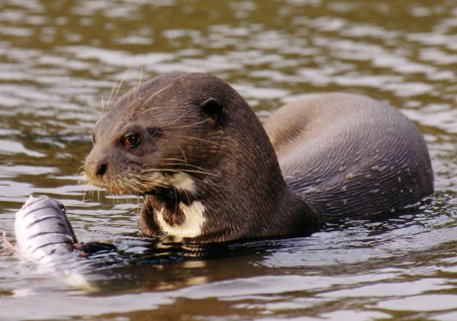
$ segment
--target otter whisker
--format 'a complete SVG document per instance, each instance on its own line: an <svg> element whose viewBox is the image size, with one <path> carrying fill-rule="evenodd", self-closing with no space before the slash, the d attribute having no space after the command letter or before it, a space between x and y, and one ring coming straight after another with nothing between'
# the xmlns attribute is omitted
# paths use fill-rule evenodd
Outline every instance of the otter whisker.
<svg viewBox="0 0 457 321"><path fill-rule="evenodd" d="M174 124L188 116L192 116L192 113L188 111L184 111L186 112L180 113L179 117L177 117L165 124L161 127L168 129L178 129L182 127L178 126L175 126Z"/></svg>
<svg viewBox="0 0 457 321"><path fill-rule="evenodd" d="M194 168L187 168L185 167L175 168L175 166L183 165L178 163L177 164L171 163L164 163L163 166L162 172L183 173L193 174L197 174L207 176L211 176L215 177L219 176L219 175L204 169ZM166 167L168 166L173 166L171 167Z"/></svg>
<svg viewBox="0 0 457 321"><path fill-rule="evenodd" d="M171 87L174 83L173 81L169 83L169 84L162 88L158 90L152 94L143 102L142 103L143 106L147 105L153 98L163 92L167 89ZM140 115L149 111L150 110L152 110L149 108L144 110L143 110L141 114Z"/></svg>
<svg viewBox="0 0 457 321"><path fill-rule="evenodd" d="M175 119L174 121L167 124L163 126L163 128L170 129L176 129L191 128L198 125L203 124L211 120L211 118L207 118L203 120L188 124L185 124L177 126L169 126L171 125L175 122L179 120L185 116L185 114L184 114L179 118Z"/></svg>
<svg viewBox="0 0 457 321"><path fill-rule="evenodd" d="M163 110L163 106L161 105L157 106L151 105L153 106L148 106L147 107L146 102L141 102L141 106L137 106L138 109L141 109L141 111L138 115L142 115L148 112L156 111L160 111ZM168 105L166 105L170 108L173 108L177 106L178 105L174 105L171 103Z"/></svg>
<svg viewBox="0 0 457 321"><path fill-rule="evenodd" d="M175 77L170 80L169 84L153 93L146 101L145 103L147 103L154 97L159 94L173 85L174 85L175 81L179 78L180 78L180 75L176 74Z"/></svg>
<svg viewBox="0 0 457 321"><path fill-rule="evenodd" d="M83 201L85 201L87 193L88 193L87 185L88 183L86 175L84 171L82 173L81 171L80 177L77 182L77 185L83 186L82 185L86 186L86 187L83 192L82 202Z"/></svg>
<svg viewBox="0 0 457 321"><path fill-rule="evenodd" d="M112 104L111 105L113 96L114 98L118 97L119 92L125 81L125 79L128 73L129 73L129 69L127 69L125 73L123 75L120 82L119 82L116 87L116 82L114 82L108 100L108 107L107 105L108 110L111 108Z"/></svg>
<svg viewBox="0 0 457 321"><path fill-rule="evenodd" d="M138 81L137 88L140 88L142 83L143 71L143 66L140 66L140 70L139 77Z"/></svg>
<svg viewBox="0 0 457 321"><path fill-rule="evenodd" d="M151 178L150 176L142 175L141 174L129 173L128 176L136 182L137 186L138 186L137 191L141 193L142 191L156 187L167 187L162 182L160 178L158 179Z"/></svg>
<svg viewBox="0 0 457 321"><path fill-rule="evenodd" d="M80 185L86 185L87 183L87 178L86 178L84 173L82 173L82 176L78 179L77 184Z"/></svg>
<svg viewBox="0 0 457 321"><path fill-rule="evenodd" d="M105 113L107 111L106 107L104 103L104 98L102 95L101 100L102 113Z"/></svg>
<svg viewBox="0 0 457 321"><path fill-rule="evenodd" d="M122 181L121 185L127 187L122 190L130 190L132 194L135 193L140 193L141 191L142 184L134 178L129 175L128 180L127 178Z"/></svg>
<svg viewBox="0 0 457 321"><path fill-rule="evenodd" d="M129 69L127 69L125 73L123 75L120 82L119 83L116 89L115 96L116 97L118 97L120 89L121 89L129 72Z"/></svg>
<svg viewBox="0 0 457 321"><path fill-rule="evenodd" d="M83 202L87 201L86 200L86 198L88 191L86 188L83 192L82 199Z"/></svg>
<svg viewBox="0 0 457 321"><path fill-rule="evenodd" d="M217 175L210 171L202 167L192 165L187 163L183 163L177 162L176 163L170 162L163 162L161 165L164 170L169 169L175 170L179 172L180 171L184 171L191 172L195 171L195 173L208 175L213 176L217 176Z"/></svg>
<svg viewBox="0 0 457 321"><path fill-rule="evenodd" d="M164 168L150 168L142 170L142 173L154 172L158 172L167 173L165 172L174 173L181 173L198 174L212 176L219 176L219 175L209 172L190 169L182 169Z"/></svg>
<svg viewBox="0 0 457 321"><path fill-rule="evenodd" d="M184 192L184 196L186 197L187 203L190 203L190 199L189 194L187 190L182 191Z"/></svg>
<svg viewBox="0 0 457 321"><path fill-rule="evenodd" d="M202 138L186 135L175 135L176 137L180 137L187 138L193 140L202 142L219 147L223 146L223 144L217 143L217 142Z"/></svg>
<svg viewBox="0 0 457 321"><path fill-rule="evenodd" d="M114 82L109 95L108 98L107 108L106 111L108 111L111 105L111 100L115 90L116 84L116 82Z"/></svg>
<svg viewBox="0 0 457 321"><path fill-rule="evenodd" d="M184 150L179 143L178 145L177 145L182 155L183 159L185 162L185 163L189 162L187 160L186 154Z"/></svg>
<svg viewBox="0 0 457 321"><path fill-rule="evenodd" d="M184 163L178 160L174 162L168 162L164 160L164 161L160 163L164 165L161 166L185 166L181 168L187 169L186 168L196 169L202 171L206 171L205 168L188 163ZM208 175L209 174L212 172L208 171Z"/></svg>
<svg viewBox="0 0 457 321"><path fill-rule="evenodd" d="M142 171L146 173L153 172L158 173L156 172L161 172L165 173L166 172L170 173L185 174L193 174L193 172L197 172L195 173L198 174L219 177L219 175L218 174L203 172L205 173L201 173L194 171L186 170L188 171L173 169L155 169L151 168L153 169L146 169ZM223 186L221 184L217 184L213 182L205 180L205 179L192 176L192 179L203 184L219 188ZM164 188L170 187L167 185L160 186Z"/></svg>
<svg viewBox="0 0 457 321"><path fill-rule="evenodd" d="M78 181L78 185L84 185L86 188L85 188L82 200L85 201L88 194L90 196L88 197L93 197L95 193L96 192L98 196L98 200L100 201L100 195L99 197L100 191L98 188L97 190L91 189L88 188L89 183L86 175L84 171L82 173L81 171L81 176L79 180Z"/></svg>
<svg viewBox="0 0 457 321"><path fill-rule="evenodd" d="M124 179L123 181L123 185L125 185L130 188L133 192L137 192L138 190L138 186L137 182L133 181L135 180L129 179L131 180Z"/></svg>
<svg viewBox="0 0 457 321"><path fill-rule="evenodd" d="M172 160L173 161L184 161L183 159L174 157L163 157L159 159L161 160L160 161Z"/></svg>
<svg viewBox="0 0 457 321"><path fill-rule="evenodd" d="M83 164L79 166L77 170L78 173L79 171L80 175L85 175L84 166L84 164Z"/></svg>
<svg viewBox="0 0 457 321"><path fill-rule="evenodd" d="M136 174L134 177L137 182L138 188L139 188L138 192L142 193L142 191L154 189L154 188L159 187L166 188L167 186L159 179L153 179L148 176Z"/></svg>
<svg viewBox="0 0 457 321"><path fill-rule="evenodd" d="M175 204L174 205L175 213L179 212L178 211L178 194L176 188L173 186L174 199Z"/></svg>
<svg viewBox="0 0 457 321"><path fill-rule="evenodd" d="M158 161L159 163L164 165L167 166L184 166L184 168L188 167L189 168L197 169L203 171L205 171L205 168L188 163L185 159L177 158L159 158Z"/></svg>

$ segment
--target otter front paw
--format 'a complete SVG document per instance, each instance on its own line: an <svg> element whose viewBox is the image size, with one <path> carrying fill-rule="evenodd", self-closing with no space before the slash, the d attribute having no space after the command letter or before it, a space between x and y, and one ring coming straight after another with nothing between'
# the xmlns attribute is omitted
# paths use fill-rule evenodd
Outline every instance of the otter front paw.
<svg viewBox="0 0 457 321"><path fill-rule="evenodd" d="M74 244L74 248L79 251L79 255L83 257L87 257L100 252L107 252L116 251L117 247L111 244L98 242L90 242L86 243L82 242L79 242Z"/></svg>

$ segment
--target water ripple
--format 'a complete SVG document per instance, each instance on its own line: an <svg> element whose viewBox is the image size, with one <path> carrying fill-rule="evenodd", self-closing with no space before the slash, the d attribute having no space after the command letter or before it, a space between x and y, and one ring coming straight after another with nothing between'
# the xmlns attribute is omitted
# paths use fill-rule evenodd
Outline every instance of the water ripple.
<svg viewBox="0 0 457 321"><path fill-rule="evenodd" d="M269 240L267 244L245 243L234 245L225 258L149 266L125 266L112 270L110 275L88 275L101 288L93 295L73 289L53 278L16 273L14 258L0 253L0 319L28 319L32 310L36 319L81 318L81 305L85 306L85 318L104 319L106 315L125 319L152 318L182 319L183 311L191 318L282 320L455 320L457 308L454 294L456 269L455 248L457 209L457 123L456 94L457 10L453 1L337 1L315 0L259 1L250 0L221 2L168 0L148 1L69 0L64 3L32 0L5 0L0 5L0 229L12 232L14 214L29 194L48 194L61 200L69 209L69 215L80 240L114 242L134 256L148 250L136 235L140 199L114 198L91 187L77 184L82 163L90 148L90 130L102 111L101 100L107 101L113 88L121 83L120 94L143 80L167 71L198 71L215 73L232 84L248 101L262 119L288 99L315 92L340 91L369 95L391 103L415 122L424 134L433 160L436 194L415 215L379 222L365 222L316 234L311 237L286 240ZM128 249L128 236L141 243Z"/></svg>

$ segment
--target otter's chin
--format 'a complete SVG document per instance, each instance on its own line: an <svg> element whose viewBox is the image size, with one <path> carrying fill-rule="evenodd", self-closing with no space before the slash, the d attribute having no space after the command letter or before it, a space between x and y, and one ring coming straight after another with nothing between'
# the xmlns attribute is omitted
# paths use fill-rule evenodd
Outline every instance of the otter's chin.
<svg viewBox="0 0 457 321"><path fill-rule="evenodd" d="M107 193L115 195L127 195L142 196L146 194L150 191L150 188L144 189L138 186L134 186L130 184L126 184L122 181L112 180L106 181L108 180L101 180L90 178L92 177L85 176L81 181L86 184L89 184L99 188L104 189Z"/></svg>
<svg viewBox="0 0 457 321"><path fill-rule="evenodd" d="M98 186L104 188L108 193L116 195L127 195L142 196L144 193L140 191L126 188L124 188L117 186Z"/></svg>
<svg viewBox="0 0 457 321"><path fill-rule="evenodd" d="M106 184L100 185L95 185L102 188L106 190L108 193L116 195L131 195L135 196L140 197L148 195L156 195L158 187L154 186L146 188L132 188L132 186L126 186L118 184L110 184L104 185Z"/></svg>

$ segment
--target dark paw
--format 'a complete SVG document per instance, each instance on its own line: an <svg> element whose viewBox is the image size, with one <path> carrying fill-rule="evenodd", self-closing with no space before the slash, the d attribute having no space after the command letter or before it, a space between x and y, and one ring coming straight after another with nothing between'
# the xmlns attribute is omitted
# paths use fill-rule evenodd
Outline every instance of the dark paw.
<svg viewBox="0 0 457 321"><path fill-rule="evenodd" d="M80 242L74 244L75 249L79 251L81 257L87 257L100 252L109 252L116 251L117 248L114 245L105 243L97 242L90 242L86 243Z"/></svg>

